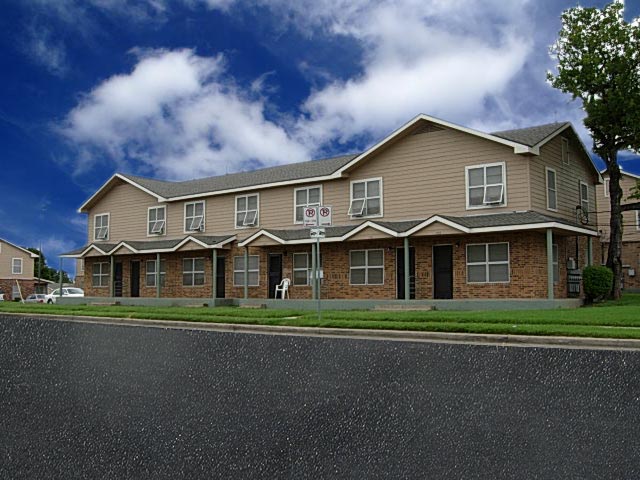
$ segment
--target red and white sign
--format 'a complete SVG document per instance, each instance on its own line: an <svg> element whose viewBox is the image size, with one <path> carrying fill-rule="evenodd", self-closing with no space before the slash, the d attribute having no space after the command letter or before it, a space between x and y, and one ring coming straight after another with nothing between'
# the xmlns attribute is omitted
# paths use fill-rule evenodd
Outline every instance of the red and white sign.
<svg viewBox="0 0 640 480"><path fill-rule="evenodd" d="M318 226L318 207L305 207L304 212L304 216L303 220L304 226Z"/></svg>
<svg viewBox="0 0 640 480"><path fill-rule="evenodd" d="M332 226L332 207L328 206L320 206L318 209L318 226Z"/></svg>

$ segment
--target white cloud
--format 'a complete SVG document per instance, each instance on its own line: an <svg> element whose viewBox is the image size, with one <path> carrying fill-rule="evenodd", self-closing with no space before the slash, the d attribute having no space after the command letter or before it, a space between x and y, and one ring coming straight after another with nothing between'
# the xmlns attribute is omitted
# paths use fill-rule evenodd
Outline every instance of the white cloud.
<svg viewBox="0 0 640 480"><path fill-rule="evenodd" d="M56 39L49 28L33 26L27 29L27 36L26 43L23 48L25 52L33 62L43 66L52 74L61 77L67 73L68 69L68 64L65 43L60 39Z"/></svg>
<svg viewBox="0 0 640 480"><path fill-rule="evenodd" d="M288 135L284 129L265 117L265 105L262 99L250 97L225 77L225 64L223 55L209 58L197 56L192 50L139 52L139 61L131 73L114 76L106 80L87 95L81 103L69 113L61 132L82 148L80 168L88 169L101 158L95 147L108 153L114 162L133 161L166 177L179 178L220 174L243 168L245 162L258 160L267 166L306 159L309 152Z"/></svg>

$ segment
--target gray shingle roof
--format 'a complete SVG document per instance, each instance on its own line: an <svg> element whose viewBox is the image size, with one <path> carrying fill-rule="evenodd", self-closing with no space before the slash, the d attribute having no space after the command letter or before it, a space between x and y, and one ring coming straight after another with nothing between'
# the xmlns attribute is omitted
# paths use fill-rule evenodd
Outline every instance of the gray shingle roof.
<svg viewBox="0 0 640 480"><path fill-rule="evenodd" d="M467 228L479 228L522 225L554 222L576 227L589 228L589 226L582 225L578 223L569 221L568 220L531 211L519 212L482 215L459 217L440 215L441 217L456 223Z"/></svg>
<svg viewBox="0 0 640 480"><path fill-rule="evenodd" d="M553 123L525 128L502 131L492 133L492 135L508 140L523 144L532 147L536 145L557 131L565 127L570 122L557 122Z"/></svg>
<svg viewBox="0 0 640 480"><path fill-rule="evenodd" d="M301 228L299 229L281 230L269 229L265 229L265 231L285 241L309 239L310 237L310 228ZM359 225L351 225L349 226L345 226L325 227L325 236L329 238L334 237L341 237L358 226Z"/></svg>
<svg viewBox="0 0 640 480"><path fill-rule="evenodd" d="M330 175L357 156L356 154L342 156L266 168L250 171L192 180L176 182L163 181L125 174L123 176L164 198L171 198L226 190L279 182Z"/></svg>
<svg viewBox="0 0 640 480"><path fill-rule="evenodd" d="M135 250L143 252L157 250L171 249L175 247L187 237L182 238L142 241L131 241L125 240L124 242ZM92 245L105 252L109 252L119 244L117 243L101 243L95 242L65 253L61 255L66 256L72 256L80 254ZM211 236L200 236L192 235L192 237L204 243L209 247L233 237L233 235Z"/></svg>

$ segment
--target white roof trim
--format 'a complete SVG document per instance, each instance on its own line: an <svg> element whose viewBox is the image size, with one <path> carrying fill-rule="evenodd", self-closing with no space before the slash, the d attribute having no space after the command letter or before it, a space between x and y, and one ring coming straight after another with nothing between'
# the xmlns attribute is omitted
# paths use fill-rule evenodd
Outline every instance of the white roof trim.
<svg viewBox="0 0 640 480"><path fill-rule="evenodd" d="M168 200L163 197L144 187L130 179L119 173L115 173L87 200L78 208L78 213L82 213L93 200L97 196L106 188L107 188L114 179L119 179L126 182L135 187L156 198L160 202L165 202Z"/></svg>
<svg viewBox="0 0 640 480"><path fill-rule="evenodd" d="M265 230L261 230L246 238L246 239L241 242L237 243L239 247L244 247L251 243L255 240L263 236L266 236L271 239L281 244L285 244L289 241L284 240L269 232Z"/></svg>
<svg viewBox="0 0 640 480"><path fill-rule="evenodd" d="M0 238L0 242L3 242L30 255L31 258L38 258L40 257L36 254L26 249L4 239Z"/></svg>
<svg viewBox="0 0 640 480"><path fill-rule="evenodd" d="M412 235L436 222L441 223L452 228L459 230L464 233L471 233L470 229L449 220L436 215L432 217L401 234L399 236L403 237L407 237Z"/></svg>
<svg viewBox="0 0 640 480"><path fill-rule="evenodd" d="M235 241L237 237L233 235L213 245L209 245L191 236L186 237L173 247L167 248L143 249L135 249L125 241L122 241L117 244L109 251L104 251L93 244L88 246L85 250L78 254L70 255L60 255L61 257L70 258L83 258L90 250L94 249L105 256L112 255L119 249L125 247L135 254L162 253L173 253L190 241L194 242L206 249L218 249L231 242Z"/></svg>
<svg viewBox="0 0 640 480"><path fill-rule="evenodd" d="M341 238L345 239L345 240L359 233L367 228L372 228L379 231L387 234L393 237L397 237L401 234L380 225L379 226L376 222L369 220L346 233Z"/></svg>

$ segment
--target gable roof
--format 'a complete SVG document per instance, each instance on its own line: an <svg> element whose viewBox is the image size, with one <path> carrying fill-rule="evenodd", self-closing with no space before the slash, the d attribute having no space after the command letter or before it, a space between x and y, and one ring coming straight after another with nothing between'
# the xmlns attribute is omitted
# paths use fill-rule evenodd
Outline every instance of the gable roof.
<svg viewBox="0 0 640 480"><path fill-rule="evenodd" d="M420 114L362 153L334 157L259 169L251 171L184 181L164 181L133 175L116 173L90 198L79 208L80 212L86 211L98 197L118 181L124 181L156 197L159 202L169 202L278 186L317 182L344 177L354 168L390 143L411 133L418 122L427 122L459 131L513 148L514 154L522 154L539 155L539 148L556 135L568 128L573 129L569 122L562 122L505 131L489 134L465 127L431 116ZM578 140L591 162L597 175L601 178L598 171L579 138Z"/></svg>
<svg viewBox="0 0 640 480"><path fill-rule="evenodd" d="M0 243L5 243L17 249L22 251L27 254L32 258L38 258L40 257L36 254L26 249L6 240L2 238L0 238Z"/></svg>

